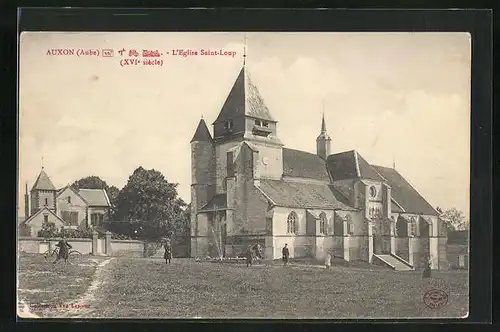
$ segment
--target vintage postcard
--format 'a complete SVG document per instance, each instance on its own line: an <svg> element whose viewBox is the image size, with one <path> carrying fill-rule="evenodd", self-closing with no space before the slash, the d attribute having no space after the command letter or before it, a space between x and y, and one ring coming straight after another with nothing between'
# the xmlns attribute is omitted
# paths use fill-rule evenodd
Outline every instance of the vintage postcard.
<svg viewBox="0 0 500 332"><path fill-rule="evenodd" d="M469 215L471 39L468 33L450 33L120 32L25 32L20 35L19 84L18 310L21 318L253 318L284 319L463 318L469 313Z"/></svg>

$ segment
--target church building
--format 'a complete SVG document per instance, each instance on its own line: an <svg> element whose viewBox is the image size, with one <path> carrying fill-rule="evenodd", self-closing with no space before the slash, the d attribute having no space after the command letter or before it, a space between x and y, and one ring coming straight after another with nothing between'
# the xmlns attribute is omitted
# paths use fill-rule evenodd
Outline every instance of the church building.
<svg viewBox="0 0 500 332"><path fill-rule="evenodd" d="M191 195L191 256L199 258L212 257L229 257L239 255L250 245L261 243L266 259L280 259L283 245L288 244L291 258L306 257L321 259L328 253L334 257L348 261L362 261L386 266L396 270L410 270L421 267L430 260L432 269L446 268L446 229L438 217L438 213L405 179L396 169L372 165L355 150L341 152L333 151L324 116L316 140L318 150L314 153L287 148L279 138L277 122L265 104L256 86L252 84L247 69L244 64L218 116L213 123L213 135L202 118L191 141L192 174Z"/></svg>

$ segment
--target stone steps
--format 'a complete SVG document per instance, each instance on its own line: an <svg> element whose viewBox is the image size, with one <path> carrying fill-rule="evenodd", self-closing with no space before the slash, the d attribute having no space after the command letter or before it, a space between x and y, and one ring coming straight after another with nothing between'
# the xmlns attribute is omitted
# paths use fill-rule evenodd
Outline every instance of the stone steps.
<svg viewBox="0 0 500 332"><path fill-rule="evenodd" d="M410 271L414 270L414 267L404 262L393 255L389 254L374 254L374 256L386 265L396 271Z"/></svg>

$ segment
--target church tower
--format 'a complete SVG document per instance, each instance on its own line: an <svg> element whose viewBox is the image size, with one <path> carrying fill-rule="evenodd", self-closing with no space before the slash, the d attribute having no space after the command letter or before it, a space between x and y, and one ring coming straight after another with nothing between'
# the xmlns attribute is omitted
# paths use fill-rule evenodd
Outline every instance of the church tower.
<svg viewBox="0 0 500 332"><path fill-rule="evenodd" d="M331 152L330 147L331 149L331 139L327 133L325 120L324 116L324 112L323 114L320 135L318 136L316 140L317 144L317 155L320 157L325 160L329 156Z"/></svg>
<svg viewBox="0 0 500 332"><path fill-rule="evenodd" d="M262 178L268 178L279 179L283 174L282 149L283 145L277 136L277 122L272 116L257 88L253 83L244 61L242 67L217 118L213 123L214 138L217 160L217 172L216 176L217 186L217 193L225 191L224 182L227 176L226 165L227 152L234 147L244 141L250 144L259 151L259 162L255 163L259 166L259 173Z"/></svg>
<svg viewBox="0 0 500 332"><path fill-rule="evenodd" d="M205 122L202 117L191 141L191 173L192 177L191 184L191 237L193 238L191 246L193 252L196 253L196 239L198 230L197 223L197 216L199 209L203 207L215 194L215 154L213 140Z"/></svg>
<svg viewBox="0 0 500 332"><path fill-rule="evenodd" d="M31 190L31 215L35 214L36 212L45 207L46 207L56 213L56 189L43 167L36 181Z"/></svg>

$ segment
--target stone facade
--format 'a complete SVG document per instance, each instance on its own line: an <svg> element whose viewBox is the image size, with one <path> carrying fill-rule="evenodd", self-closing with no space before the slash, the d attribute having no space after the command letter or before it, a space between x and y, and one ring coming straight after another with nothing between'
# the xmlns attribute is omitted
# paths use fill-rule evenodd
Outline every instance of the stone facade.
<svg viewBox="0 0 500 332"><path fill-rule="evenodd" d="M261 243L267 259L280 259L283 245L288 244L291 257L313 257L322 260L326 253L350 261L358 260L372 262L374 255L397 255L415 268L423 266L426 260L431 260L433 270L444 265L446 236L440 235L437 213L396 170L370 164L354 150L331 155L331 140L327 133L326 124L322 119L320 135L316 138L317 154L284 148L278 137L277 123L270 114L255 86L251 83L246 68L243 67L214 125L214 138L202 118L191 142L192 168L191 255L197 257L220 255L232 256L242 254L249 245Z"/></svg>

